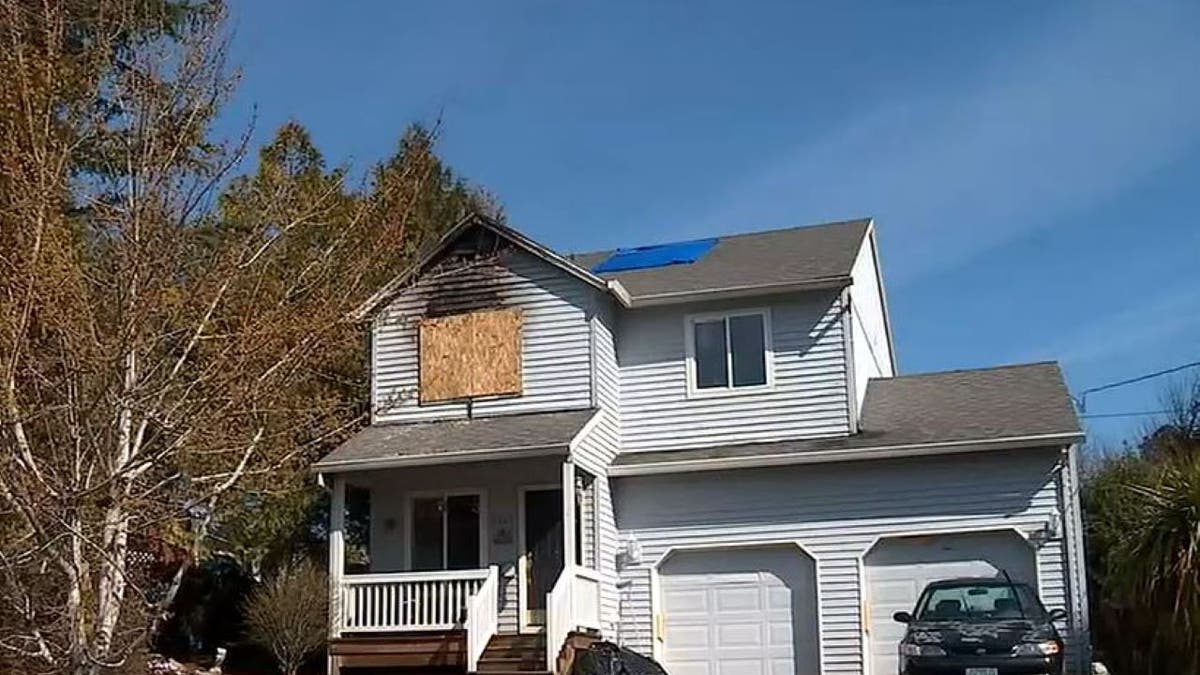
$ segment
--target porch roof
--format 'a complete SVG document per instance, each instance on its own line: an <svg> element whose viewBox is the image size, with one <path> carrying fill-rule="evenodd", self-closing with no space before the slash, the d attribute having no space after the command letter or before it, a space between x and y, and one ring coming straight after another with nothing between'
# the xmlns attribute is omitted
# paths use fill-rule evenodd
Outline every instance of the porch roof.
<svg viewBox="0 0 1200 675"><path fill-rule="evenodd" d="M582 432L596 413L595 409L584 409L405 424L386 424L367 426L315 464L312 469L323 474L399 466L482 460L567 453L573 440Z"/></svg>

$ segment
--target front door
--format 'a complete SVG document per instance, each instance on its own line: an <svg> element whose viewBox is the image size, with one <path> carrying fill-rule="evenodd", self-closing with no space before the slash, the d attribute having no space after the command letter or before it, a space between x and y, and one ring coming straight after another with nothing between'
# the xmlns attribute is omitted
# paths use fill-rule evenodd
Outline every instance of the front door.
<svg viewBox="0 0 1200 675"><path fill-rule="evenodd" d="M561 489L531 489L523 492L523 547L522 566L525 615L522 622L526 626L545 626L546 597L557 580L563 568L564 553L563 500Z"/></svg>

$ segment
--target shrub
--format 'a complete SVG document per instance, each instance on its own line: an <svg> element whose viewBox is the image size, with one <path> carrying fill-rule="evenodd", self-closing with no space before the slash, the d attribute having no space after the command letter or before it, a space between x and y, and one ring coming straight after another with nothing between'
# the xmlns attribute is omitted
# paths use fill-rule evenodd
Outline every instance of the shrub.
<svg viewBox="0 0 1200 675"><path fill-rule="evenodd" d="M1116 672L1149 675L1200 672L1200 438L1193 439L1190 452L1147 452L1149 441L1141 454L1107 459L1089 476L1083 496L1086 523L1094 639L1100 658ZM1149 442L1160 439L1163 434L1155 434Z"/></svg>
<svg viewBox="0 0 1200 675"><path fill-rule="evenodd" d="M324 647L328 633L328 582L324 572L307 560L284 568L253 591L247 601L244 613L249 638L269 650L285 675L294 675L306 659Z"/></svg>

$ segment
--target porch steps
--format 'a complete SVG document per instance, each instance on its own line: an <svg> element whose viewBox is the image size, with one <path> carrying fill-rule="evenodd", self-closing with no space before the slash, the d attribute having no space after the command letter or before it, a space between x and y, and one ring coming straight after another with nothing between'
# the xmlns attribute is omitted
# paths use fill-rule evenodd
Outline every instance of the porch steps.
<svg viewBox="0 0 1200 675"><path fill-rule="evenodd" d="M477 673L493 675L549 675L546 665L546 643L544 634L509 634L505 633L493 636L479 661Z"/></svg>

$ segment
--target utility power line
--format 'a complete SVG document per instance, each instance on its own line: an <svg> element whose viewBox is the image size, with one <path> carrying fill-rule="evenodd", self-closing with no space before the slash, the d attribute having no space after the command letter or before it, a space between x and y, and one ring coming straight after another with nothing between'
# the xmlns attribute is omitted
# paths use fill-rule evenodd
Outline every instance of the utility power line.
<svg viewBox="0 0 1200 675"><path fill-rule="evenodd" d="M1167 410L1151 410L1149 411L1115 412L1105 413L1081 414L1079 418L1088 419L1118 418L1129 417L1151 416L1165 414L1171 412Z"/></svg>
<svg viewBox="0 0 1200 675"><path fill-rule="evenodd" d="M1137 383L1200 366L1200 361L1192 362L1126 379L1083 390L1079 394L1075 399L1081 413L1086 413L1087 395Z"/></svg>

